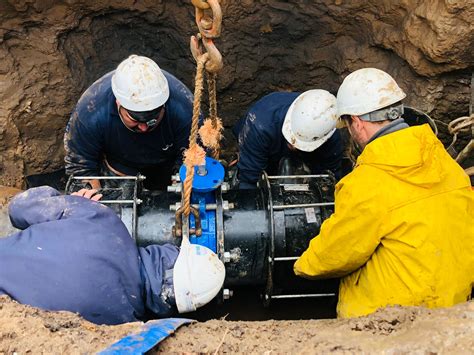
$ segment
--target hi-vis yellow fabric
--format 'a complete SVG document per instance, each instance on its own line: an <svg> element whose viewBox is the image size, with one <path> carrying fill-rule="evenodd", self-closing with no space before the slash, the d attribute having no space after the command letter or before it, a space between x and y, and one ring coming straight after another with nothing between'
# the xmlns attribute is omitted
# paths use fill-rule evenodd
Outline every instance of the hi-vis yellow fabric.
<svg viewBox="0 0 474 355"><path fill-rule="evenodd" d="M338 307L338 317L350 317L366 315L385 305L420 305L432 308L448 306L468 300L474 280L474 196L469 179L462 169L447 153L427 124L400 130L378 138L367 145L358 159L355 169L336 185L335 200L335 213L323 223L320 234L311 240L309 247L293 266L297 275L309 278L341 277Z"/></svg>

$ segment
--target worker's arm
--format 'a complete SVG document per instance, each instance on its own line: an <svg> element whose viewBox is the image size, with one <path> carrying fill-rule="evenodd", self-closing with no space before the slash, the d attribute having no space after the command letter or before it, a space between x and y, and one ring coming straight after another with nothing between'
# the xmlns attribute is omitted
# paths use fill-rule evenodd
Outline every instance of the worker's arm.
<svg viewBox="0 0 474 355"><path fill-rule="evenodd" d="M165 107L170 129L169 136L165 138L170 140L166 145L173 144L172 151L176 153L174 160L171 164L174 164L173 172L176 172L183 163L183 152L188 148L192 122L193 110L193 102L194 98L192 93L183 83L170 73L163 71L164 74L168 82L170 93L170 97ZM203 117L201 112L199 126L202 122Z"/></svg>
<svg viewBox="0 0 474 355"><path fill-rule="evenodd" d="M16 195L11 201L9 205L9 214L13 227L20 229L26 229L31 225L69 218L96 217L100 214L114 214L114 212L108 208L94 201L100 199L101 195L94 195L95 190L82 190L75 195L77 196L62 195L56 190L48 186L33 188Z"/></svg>
<svg viewBox="0 0 474 355"><path fill-rule="evenodd" d="M255 114L253 112L249 112L246 120L239 134L238 140L239 146L239 160L237 164L238 172L238 179L240 184L239 188L247 188L256 187L256 184L260 178L263 171L267 169L271 146L271 137L269 137L269 133L254 124L257 118L252 119L248 117Z"/></svg>
<svg viewBox="0 0 474 355"><path fill-rule="evenodd" d="M169 316L172 309L171 302L168 301L169 297L174 295L173 284L173 268L179 253L179 248L170 244L162 245L150 245L146 247L139 247L138 249L141 259L141 264L144 286L144 290L147 310L153 312L156 317L164 317Z"/></svg>
<svg viewBox="0 0 474 355"><path fill-rule="evenodd" d="M173 173L176 173L179 168L183 162L183 155L184 151L188 148L189 144L189 138L191 127L191 121L185 121L183 120L180 124L175 126L176 131L174 132L175 136L175 140L174 144L176 145L176 152L177 152L174 163Z"/></svg>
<svg viewBox="0 0 474 355"><path fill-rule="evenodd" d="M67 126L64 138L66 174L78 176L90 176L99 175L103 151L103 143L102 129L99 125L97 115L105 114L100 109L90 112L83 107L87 98L84 94L72 115ZM100 182L97 180L86 180L92 187L96 189L100 188Z"/></svg>
<svg viewBox="0 0 474 355"><path fill-rule="evenodd" d="M349 274L364 265L375 251L380 242L379 221L383 217L380 211L384 210L380 203L380 196L377 200L377 188L361 181L354 182L353 176L348 176L349 180L343 179L339 185L336 194L336 206L335 213L322 224L320 234L311 240L309 247L295 263L294 268L295 275L311 278L320 278L339 277Z"/></svg>

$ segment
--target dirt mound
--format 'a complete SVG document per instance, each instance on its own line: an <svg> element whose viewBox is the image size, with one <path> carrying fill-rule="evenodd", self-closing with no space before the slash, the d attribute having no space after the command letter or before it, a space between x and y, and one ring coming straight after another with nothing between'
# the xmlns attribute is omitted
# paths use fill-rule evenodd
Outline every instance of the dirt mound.
<svg viewBox="0 0 474 355"><path fill-rule="evenodd" d="M209 353L217 350L221 353L269 353L276 354L293 353L308 354L333 352L338 353L352 353L356 352L371 353L444 353L469 354L474 347L474 301L450 308L434 310L417 307L394 307L383 309L369 316L354 319L340 320L278 321L252 322L231 322L214 320L185 327L162 343L158 352L201 353Z"/></svg>
<svg viewBox="0 0 474 355"><path fill-rule="evenodd" d="M195 323L181 328L151 353L163 352L168 353L213 353L217 350L221 353L322 353L330 352L341 353L363 352L368 353L444 353L469 354L474 347L474 302L468 302L451 308L432 310L416 307L396 307L383 309L370 316L353 319L339 320L272 321L254 322L233 322L222 320L213 320L201 323ZM116 326L100 326L93 324L70 312L50 312L19 304L4 296L0 296L0 354L25 353L58 353L79 354L96 352L105 348L126 335L138 331L142 323L137 322Z"/></svg>
<svg viewBox="0 0 474 355"><path fill-rule="evenodd" d="M116 326L98 326L83 319L78 315L68 312L50 312L27 306L21 305L6 296L0 296L0 354L10 354L17 353L21 354L32 353L37 353L40 349L42 353L69 354L80 354L96 352L103 349L112 344L124 336L139 329L142 323L132 323Z"/></svg>

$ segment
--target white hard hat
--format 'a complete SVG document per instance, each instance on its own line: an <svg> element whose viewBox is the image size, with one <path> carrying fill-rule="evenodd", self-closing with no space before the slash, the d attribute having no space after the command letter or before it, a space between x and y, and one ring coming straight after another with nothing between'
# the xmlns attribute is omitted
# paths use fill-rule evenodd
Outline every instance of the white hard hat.
<svg viewBox="0 0 474 355"><path fill-rule="evenodd" d="M143 56L131 55L119 64L112 78L112 90L116 98L123 107L129 110L141 112L155 109L163 105L169 99L169 86L166 78L157 64L149 58Z"/></svg>
<svg viewBox="0 0 474 355"><path fill-rule="evenodd" d="M173 278L175 297L177 308L180 314L193 311L206 304L216 296L222 287L225 279L225 268L223 263L219 259L216 254L206 247L199 245L191 244L187 238L183 237L181 248L173 270Z"/></svg>
<svg viewBox="0 0 474 355"><path fill-rule="evenodd" d="M282 129L282 133L287 141L299 150L310 152L315 150L330 138L335 131L337 118L336 113L336 98L326 90L313 89L300 94L291 105L285 117Z"/></svg>
<svg viewBox="0 0 474 355"><path fill-rule="evenodd" d="M364 68L356 71L350 74L345 78L338 91L337 96L337 113L338 117L345 115L359 116L384 108L400 101L407 96L390 75L383 71L375 68Z"/></svg>

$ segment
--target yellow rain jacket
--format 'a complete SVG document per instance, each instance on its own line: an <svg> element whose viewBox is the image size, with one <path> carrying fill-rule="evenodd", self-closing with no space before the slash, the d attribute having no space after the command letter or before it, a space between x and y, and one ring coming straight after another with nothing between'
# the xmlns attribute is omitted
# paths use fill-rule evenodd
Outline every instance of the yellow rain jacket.
<svg viewBox="0 0 474 355"><path fill-rule="evenodd" d="M447 153L427 124L400 130L378 138L368 144L358 159L355 169L336 185L335 198L335 213L323 223L320 234L311 240L309 247L295 263L294 270L297 275L309 278L342 277L337 310L339 317L361 316L374 312L377 308L389 305L420 305L432 308L449 306L465 301L469 298L474 281L474 196L469 179L462 169Z"/></svg>

